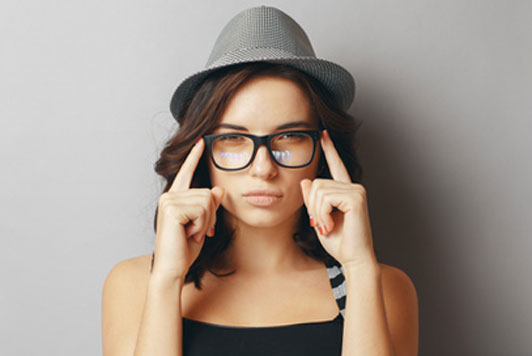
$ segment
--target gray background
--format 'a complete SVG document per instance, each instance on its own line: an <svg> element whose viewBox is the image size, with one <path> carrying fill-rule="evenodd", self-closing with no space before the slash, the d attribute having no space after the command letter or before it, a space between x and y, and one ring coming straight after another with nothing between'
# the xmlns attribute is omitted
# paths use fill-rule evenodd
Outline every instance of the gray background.
<svg viewBox="0 0 532 356"><path fill-rule="evenodd" d="M247 7L264 4L277 6L298 21L310 37L318 57L338 62L352 72L357 82L356 99L350 111L364 121L358 135L378 260L404 269L415 282L420 302L420 355L531 355L532 289L530 281L531 175L532 5L530 1L374 1L275 1L173 1L7 1L0 4L0 139L2 172L0 180L0 231L3 243L0 348L1 355L101 355L101 293L106 274L120 260L151 252L154 237L152 221L162 183L152 169L166 135L175 128L167 106L177 83L204 66L218 32L233 15Z"/></svg>

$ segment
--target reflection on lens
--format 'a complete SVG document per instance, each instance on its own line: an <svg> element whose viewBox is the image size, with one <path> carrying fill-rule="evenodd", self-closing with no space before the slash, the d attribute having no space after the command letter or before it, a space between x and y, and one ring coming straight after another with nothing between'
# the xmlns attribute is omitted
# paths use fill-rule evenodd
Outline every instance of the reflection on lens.
<svg viewBox="0 0 532 356"><path fill-rule="evenodd" d="M239 168L247 164L251 156L253 149L253 142L251 139L244 136L236 135L230 135L228 136L223 136L216 139L213 143L212 147L214 159L219 166L225 168L234 169Z"/></svg>
<svg viewBox="0 0 532 356"><path fill-rule="evenodd" d="M241 161L244 159L249 159L249 155L246 153L238 153L224 152L220 152L219 155L222 159L230 160L235 161Z"/></svg>
<svg viewBox="0 0 532 356"><path fill-rule="evenodd" d="M311 159L313 151L313 141L310 135L303 133L287 133L276 136L272 139L271 144L273 154L277 161L282 164L288 166L298 166L306 164Z"/></svg>
<svg viewBox="0 0 532 356"><path fill-rule="evenodd" d="M249 153L243 152L245 153L223 152L219 152L218 155L220 159L216 161L218 162L219 161L223 163L220 165L234 165L236 166L247 163L250 157Z"/></svg>
<svg viewBox="0 0 532 356"><path fill-rule="evenodd" d="M290 162L290 158L291 152L289 151L280 151L274 150L276 151L272 151L272 152L274 156L277 161L283 164L287 164L287 162Z"/></svg>

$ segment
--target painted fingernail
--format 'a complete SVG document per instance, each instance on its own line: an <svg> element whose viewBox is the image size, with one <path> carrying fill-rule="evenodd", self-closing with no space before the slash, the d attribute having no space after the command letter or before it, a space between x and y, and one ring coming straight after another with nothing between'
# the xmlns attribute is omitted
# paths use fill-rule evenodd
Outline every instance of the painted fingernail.
<svg viewBox="0 0 532 356"><path fill-rule="evenodd" d="M322 234L323 236L323 233L322 228L319 224L318 227L320 234Z"/></svg>
<svg viewBox="0 0 532 356"><path fill-rule="evenodd" d="M200 142L201 138L201 137L197 139L195 143L196 146L199 142Z"/></svg>
<svg viewBox="0 0 532 356"><path fill-rule="evenodd" d="M213 227L212 226L209 230L209 235L211 235L211 238L213 236L215 231Z"/></svg>
<svg viewBox="0 0 532 356"><path fill-rule="evenodd" d="M310 226L313 227L315 226L315 224L314 220L310 215L309 219L310 217Z"/></svg>

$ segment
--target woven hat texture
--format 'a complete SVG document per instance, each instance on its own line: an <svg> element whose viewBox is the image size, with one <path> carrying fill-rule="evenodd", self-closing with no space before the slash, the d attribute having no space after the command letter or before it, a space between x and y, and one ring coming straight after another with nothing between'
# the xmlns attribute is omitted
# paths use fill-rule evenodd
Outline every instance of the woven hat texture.
<svg viewBox="0 0 532 356"><path fill-rule="evenodd" d="M355 82L353 77L345 68L328 60L317 58L311 43L305 32L295 20L282 11L274 7L264 6L248 8L235 15L224 27L216 40L204 69L192 74L180 83L173 94L170 104L170 111L176 120L179 116L186 101L195 91L203 79L212 72L231 65L260 61L287 64L317 79L331 95L342 109L347 110L353 102L355 91Z"/></svg>

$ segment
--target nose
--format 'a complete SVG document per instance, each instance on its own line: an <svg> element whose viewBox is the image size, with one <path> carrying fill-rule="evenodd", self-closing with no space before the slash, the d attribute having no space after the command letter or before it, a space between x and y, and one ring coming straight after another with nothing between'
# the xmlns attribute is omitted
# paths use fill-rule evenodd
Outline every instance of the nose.
<svg viewBox="0 0 532 356"><path fill-rule="evenodd" d="M250 166L249 173L253 176L259 177L265 179L270 179L276 175L278 168L276 163L272 159L265 145L262 145L257 148L257 151L253 161Z"/></svg>

